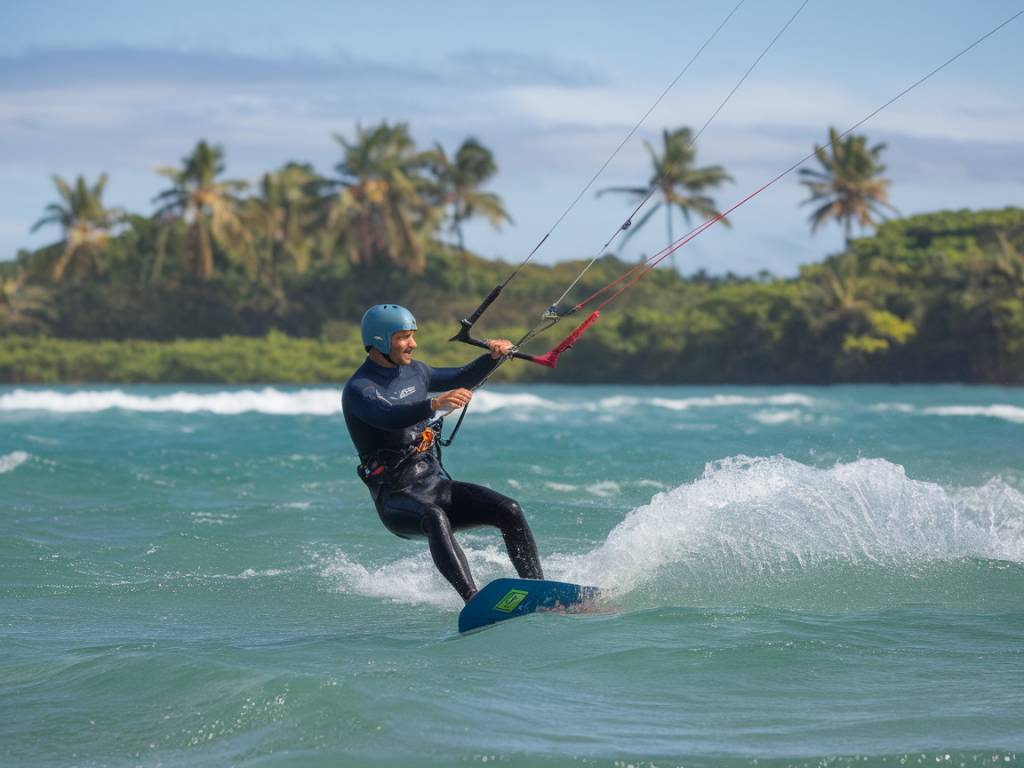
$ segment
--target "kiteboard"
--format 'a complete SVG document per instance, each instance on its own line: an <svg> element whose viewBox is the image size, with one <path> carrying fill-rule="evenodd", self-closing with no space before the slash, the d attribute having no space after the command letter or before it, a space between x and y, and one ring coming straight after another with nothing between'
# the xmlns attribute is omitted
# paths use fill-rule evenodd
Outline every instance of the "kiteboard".
<svg viewBox="0 0 1024 768"><path fill-rule="evenodd" d="M459 618L459 632L465 632L487 626L502 621L540 611L576 611L597 597L600 590L596 587L547 580L500 578L491 582L473 596L461 611Z"/></svg>

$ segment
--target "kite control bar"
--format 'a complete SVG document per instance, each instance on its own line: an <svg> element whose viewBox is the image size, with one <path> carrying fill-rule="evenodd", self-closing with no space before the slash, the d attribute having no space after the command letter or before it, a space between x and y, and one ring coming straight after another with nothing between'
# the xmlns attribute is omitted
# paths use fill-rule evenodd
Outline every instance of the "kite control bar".
<svg viewBox="0 0 1024 768"><path fill-rule="evenodd" d="M489 350L490 348L485 341L471 335L470 331L472 324L469 319L462 319L461 324L460 331L454 336L449 339L449 341L459 341L474 346ZM534 356L515 351L511 355L511 357L528 360L534 362L539 362Z"/></svg>
<svg viewBox="0 0 1024 768"><path fill-rule="evenodd" d="M530 361L551 368L555 368L559 356L574 345L586 330L600 318L600 311L594 311L575 329L564 339L544 355L531 355L516 351L512 353L511 357ZM474 346L490 349L486 342L470 334L473 317L461 320L460 331L448 341L459 341Z"/></svg>

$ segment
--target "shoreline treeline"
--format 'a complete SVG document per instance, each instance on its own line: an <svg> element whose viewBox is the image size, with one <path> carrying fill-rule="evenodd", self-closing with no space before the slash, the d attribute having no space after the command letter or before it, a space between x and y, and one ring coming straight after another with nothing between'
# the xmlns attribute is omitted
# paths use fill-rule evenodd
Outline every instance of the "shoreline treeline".
<svg viewBox="0 0 1024 768"><path fill-rule="evenodd" d="M512 220L497 196L483 190L498 168L491 153L475 139L467 139L450 158L441 146L418 150L404 125L382 124L338 140L343 156L330 178L296 162L266 175L249 197L242 182L223 179L223 151L201 141L179 168L161 169L170 186L157 197L151 217L104 208L105 176L92 185L54 178L61 200L48 208L38 226L60 226L63 239L0 265L0 381L15 383L83 382L335 382L344 379L362 357L355 328L366 304L385 299L409 305L421 320L423 356L442 365L466 359L473 351L444 341L490 289L508 275L512 265L479 258L464 248L462 223L479 215L498 227ZM852 239L852 226L875 226L874 211L888 205L878 147L852 137L818 154L822 169L807 175L814 228L832 217L849 236L844 252L802 268L797 278L681 276L674 270L656 270L614 304L553 371L517 364L503 367L502 380L664 383L799 383L949 381L1022 384L1024 374L1024 209L943 212L883 222L875 235ZM704 215L716 207L709 189L729 178L722 168L697 168L683 131L665 132L663 154L649 146L656 173L646 187L617 189L637 197L649 190L661 194L670 233L672 216ZM478 332L515 338L579 272L581 261L547 267L528 265L488 313ZM588 271L578 289L585 296L632 267L609 254ZM565 322L534 345L552 344L570 329Z"/></svg>

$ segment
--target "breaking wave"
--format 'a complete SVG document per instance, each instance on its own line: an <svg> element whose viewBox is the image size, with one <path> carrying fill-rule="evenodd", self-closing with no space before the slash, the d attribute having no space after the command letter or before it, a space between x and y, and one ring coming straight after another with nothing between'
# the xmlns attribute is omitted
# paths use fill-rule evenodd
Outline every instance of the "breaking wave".
<svg viewBox="0 0 1024 768"><path fill-rule="evenodd" d="M341 412L340 389L307 389L288 391L267 387L259 390L250 389L203 392L194 390L171 392L164 394L146 394L118 389L65 391L49 390L19 390L0 395L0 411L39 411L70 414L77 413L92 413L114 409L151 413L174 412L187 414L205 412L221 415L235 415L253 412L276 415L329 415Z"/></svg>
<svg viewBox="0 0 1024 768"><path fill-rule="evenodd" d="M260 389L202 391L195 388L181 391L158 393L114 389L74 390L35 390L17 389L0 395L0 411L39 411L57 413L92 413L114 409L154 413L191 413L206 412L219 415L235 415L254 412L275 415L328 415L341 413L340 388L311 388L292 390L265 387ZM723 394L682 398L623 396L612 396L581 404L577 399L545 398L529 392L505 392L482 389L475 394L472 408L478 413L490 413L507 410L518 411L555 411L616 412L645 406L673 411L683 411L692 409L752 406L796 406L811 407L816 401L802 394L786 393L761 397Z"/></svg>
<svg viewBox="0 0 1024 768"><path fill-rule="evenodd" d="M823 470L781 457L762 458L734 457L708 466L700 479L654 496L648 504L631 511L598 548L586 554L562 559L563 575L573 581L596 582L613 593L670 589L696 603L725 597L730 599L769 598L780 591L803 603L800 590L840 605L855 604L859 594L870 602L907 599L906 585L939 579L947 590L946 578L975 568L970 563L1007 563L1020 576L1024 562L1024 494L997 479L978 487L952 488L908 478L903 467L881 459L864 459ZM877 583L863 594L866 582ZM878 590L893 590L893 595L882 595Z"/></svg>

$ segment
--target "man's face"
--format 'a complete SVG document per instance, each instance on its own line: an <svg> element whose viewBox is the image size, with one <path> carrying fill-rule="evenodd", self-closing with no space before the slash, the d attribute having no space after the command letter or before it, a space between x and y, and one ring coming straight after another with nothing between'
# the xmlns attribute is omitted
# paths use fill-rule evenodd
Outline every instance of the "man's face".
<svg viewBox="0 0 1024 768"><path fill-rule="evenodd" d="M392 336L390 358L398 365L407 365L411 363L413 358L413 352L417 346L414 338L415 330L396 331Z"/></svg>

